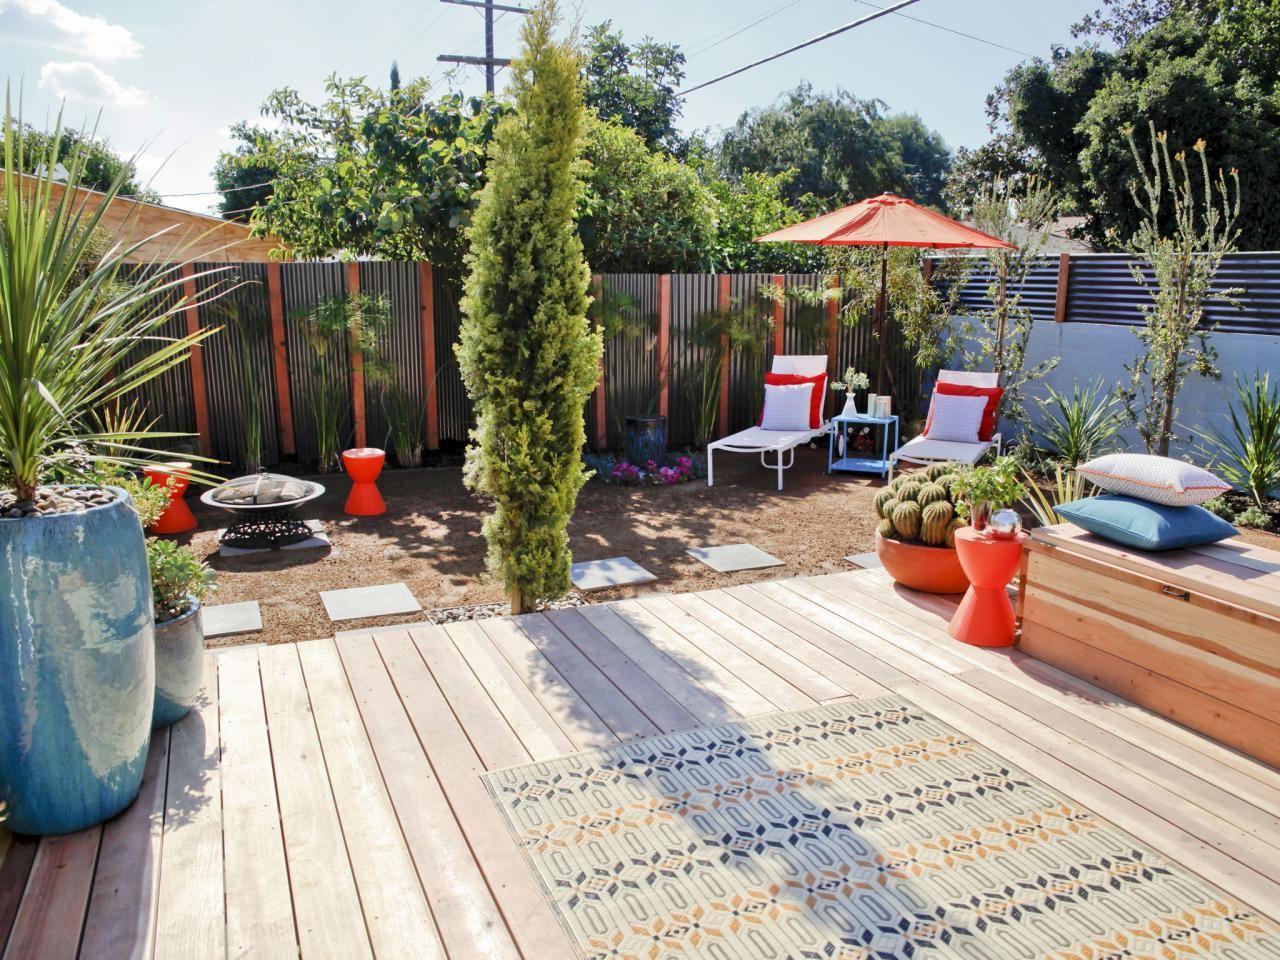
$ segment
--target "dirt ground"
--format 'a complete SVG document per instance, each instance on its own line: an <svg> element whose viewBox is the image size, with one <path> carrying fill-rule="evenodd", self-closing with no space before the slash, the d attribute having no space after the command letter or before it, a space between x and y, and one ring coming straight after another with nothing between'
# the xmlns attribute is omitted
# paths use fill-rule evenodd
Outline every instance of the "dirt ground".
<svg viewBox="0 0 1280 960"><path fill-rule="evenodd" d="M591 481L583 490L569 531L575 561L628 556L660 578L654 584L592 592L586 598L596 603L644 592L697 590L783 576L809 575L851 569L843 557L872 550L875 524L872 500L883 481L866 475L826 475L826 450L801 449L780 493L775 490L775 473L762 469L752 456L717 457L715 487L708 489L703 481L668 487L627 488ZM423 614L330 623L319 598L320 591L404 581L426 610L501 600L503 590L485 573L484 505L465 490L458 467L385 472L378 482L389 511L378 518L349 518L341 512L350 482L340 474L321 477L328 490L304 515L324 522L333 545L329 551L276 552L228 559L217 556L216 530L226 525L226 515L188 497L201 525L190 543L217 570L219 587L211 603L259 600L263 619L262 634L227 638L215 642L285 642L333 636L336 631L423 620ZM749 542L783 560L786 566L720 575L684 553L687 547ZM1280 537L1249 531L1244 539L1280 549Z"/></svg>

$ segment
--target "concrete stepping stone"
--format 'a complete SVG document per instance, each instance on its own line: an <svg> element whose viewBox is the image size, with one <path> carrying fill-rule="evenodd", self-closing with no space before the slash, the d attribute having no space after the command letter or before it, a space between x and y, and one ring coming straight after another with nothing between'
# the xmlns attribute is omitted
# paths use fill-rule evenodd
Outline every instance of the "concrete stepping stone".
<svg viewBox="0 0 1280 960"><path fill-rule="evenodd" d="M204 637L209 638L237 634L260 632L262 628L261 611L257 600L202 606L200 615Z"/></svg>
<svg viewBox="0 0 1280 960"><path fill-rule="evenodd" d="M691 548L685 552L718 572L733 572L743 570L766 568L785 565L783 561L750 544L745 543L699 548Z"/></svg>
<svg viewBox="0 0 1280 960"><path fill-rule="evenodd" d="M882 564L877 553L873 552L845 556L844 560L863 569L882 569Z"/></svg>
<svg viewBox="0 0 1280 960"><path fill-rule="evenodd" d="M610 587L641 584L655 581L657 577L629 558L618 557L614 558L574 563L571 567L571 580L576 588L583 591L589 591L603 589Z"/></svg>
<svg viewBox="0 0 1280 960"><path fill-rule="evenodd" d="M390 584L326 591L319 594L331 622L363 618L420 612L423 608L403 582Z"/></svg>

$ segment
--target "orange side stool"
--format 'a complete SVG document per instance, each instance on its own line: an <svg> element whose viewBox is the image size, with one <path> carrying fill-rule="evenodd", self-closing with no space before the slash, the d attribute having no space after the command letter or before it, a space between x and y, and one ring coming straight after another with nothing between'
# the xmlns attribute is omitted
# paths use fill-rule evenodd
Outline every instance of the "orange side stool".
<svg viewBox="0 0 1280 960"><path fill-rule="evenodd" d="M375 516L386 512L386 506L375 483L384 465L386 452L377 448L353 448L342 452L343 465L354 483L344 506L345 514L357 516Z"/></svg>
<svg viewBox="0 0 1280 960"><path fill-rule="evenodd" d="M965 527L957 531L955 539L959 562L970 581L970 586L949 624L948 632L956 639L975 646L992 647L1010 646L1014 643L1015 613L1006 589L1019 567L1023 546L1029 535L1021 532L1013 539L998 539Z"/></svg>
<svg viewBox="0 0 1280 960"><path fill-rule="evenodd" d="M169 506L151 527L151 532L159 534L180 534L196 529L197 523L195 516L185 502L183 496L189 484L188 472L192 466L191 462L175 461L143 469L144 474L154 485L166 488L169 498Z"/></svg>

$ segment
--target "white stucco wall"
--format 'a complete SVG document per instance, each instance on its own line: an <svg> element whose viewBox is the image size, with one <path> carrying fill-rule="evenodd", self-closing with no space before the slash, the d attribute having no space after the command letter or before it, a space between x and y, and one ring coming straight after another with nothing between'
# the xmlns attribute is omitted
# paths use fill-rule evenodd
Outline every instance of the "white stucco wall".
<svg viewBox="0 0 1280 960"><path fill-rule="evenodd" d="M1075 383L1091 384L1100 378L1106 388L1131 381L1124 368L1143 348L1133 328L1089 323L1036 322L1030 339L1027 361L1029 366L1057 355L1062 360L1048 376L1027 388L1030 396L1045 397L1045 382L1061 393L1069 393ZM1218 352L1218 365L1223 377L1209 381L1192 373L1178 398L1176 419L1179 437L1202 430L1207 426L1229 429L1228 404L1236 396L1234 374L1249 378L1254 372L1270 374L1272 384L1280 384L1280 337L1248 334L1216 333L1210 337ZM1174 455L1201 460L1191 445L1181 442L1174 446ZM1141 451L1144 447L1135 430L1127 429L1123 435L1130 449ZM1030 403L1033 419L1039 416L1039 404Z"/></svg>

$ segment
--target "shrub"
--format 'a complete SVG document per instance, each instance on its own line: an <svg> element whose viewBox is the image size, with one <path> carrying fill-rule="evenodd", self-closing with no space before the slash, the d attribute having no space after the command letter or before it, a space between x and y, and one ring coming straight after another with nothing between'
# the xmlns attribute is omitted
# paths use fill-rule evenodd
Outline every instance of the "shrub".
<svg viewBox="0 0 1280 960"><path fill-rule="evenodd" d="M561 596L569 587L568 523L586 474L581 457L584 440L583 407L596 382L602 350L600 332L587 322L589 273L575 223L575 207L580 188L574 169L586 117L578 77L578 58L569 43L555 40L556 3L546 0L525 20L523 28L524 54L514 63L511 87L517 109L499 123L491 149L487 182L468 233L470 249L458 359L477 417L465 473L469 487L492 501L494 509L484 523L490 571L504 582L514 614L533 611L539 599Z"/></svg>
<svg viewBox="0 0 1280 960"><path fill-rule="evenodd" d="M1088 387L1075 384L1069 397L1046 385L1047 398L1035 398L1045 416L1044 422L1035 432L1045 450L1071 470L1110 448L1123 421L1124 411L1122 400L1112 393L1103 394L1101 380Z"/></svg>
<svg viewBox="0 0 1280 960"><path fill-rule="evenodd" d="M1274 490L1280 487L1280 388L1271 386L1267 373L1260 377L1256 375L1248 382L1236 377L1237 401L1230 404L1231 432L1213 431L1206 436L1203 448L1210 458L1211 464L1227 481L1247 492L1260 508Z"/></svg>
<svg viewBox="0 0 1280 960"><path fill-rule="evenodd" d="M147 551L151 577L156 621L161 622L179 617L192 608L191 599L200 602L216 589L216 574L191 549L174 541L155 538L147 540Z"/></svg>

